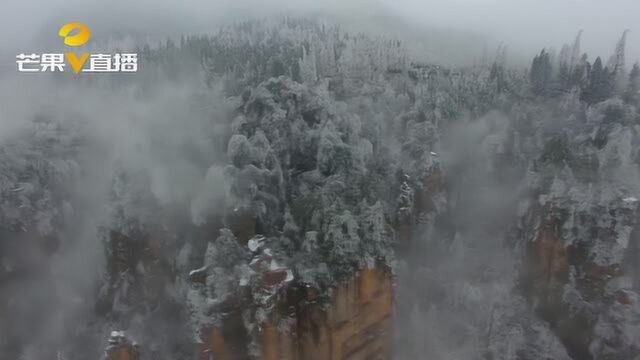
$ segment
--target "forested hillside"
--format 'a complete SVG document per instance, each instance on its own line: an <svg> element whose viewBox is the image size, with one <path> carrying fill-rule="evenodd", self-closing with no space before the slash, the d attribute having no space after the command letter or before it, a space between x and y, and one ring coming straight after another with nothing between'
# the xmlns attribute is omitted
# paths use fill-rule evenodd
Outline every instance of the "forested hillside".
<svg viewBox="0 0 640 360"><path fill-rule="evenodd" d="M640 153L640 65L625 63L625 32L607 60L581 53L581 33L558 52L542 49L527 69L511 66L503 47L485 64L453 69L412 58L403 39L348 33L333 25L303 18L242 22L207 35L188 35L158 44L138 44L142 70L134 77L114 77L75 82L76 92L86 96L87 110L75 112L55 104L30 118L30 123L0 140L0 324L0 359L116 359L123 350L133 359L267 358L265 335L270 326L292 338L303 338L302 321L310 303L333 315L331 298L358 273L376 269L394 282L393 291L393 326L380 334L394 343L388 350L398 359L633 359L640 355L639 239ZM208 336L221 328L229 355L214 354ZM311 337L322 344L317 328Z"/></svg>

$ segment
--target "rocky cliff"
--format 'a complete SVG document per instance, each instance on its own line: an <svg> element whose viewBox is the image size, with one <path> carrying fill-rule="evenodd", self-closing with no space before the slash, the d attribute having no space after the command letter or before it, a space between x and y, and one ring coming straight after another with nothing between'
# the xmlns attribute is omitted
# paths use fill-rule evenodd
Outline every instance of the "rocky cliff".
<svg viewBox="0 0 640 360"><path fill-rule="evenodd" d="M342 29L303 19L285 19L279 22L251 22L225 28L215 35L189 37L139 49L147 67L137 85L114 78L105 87L79 82L82 92L91 89L103 95L93 105L114 101L104 109L115 123L108 126L92 123L93 111L32 118L27 127L0 144L0 287L0 320L11 325L0 339L0 354L17 359L82 359L102 357L110 360L243 359L633 359L640 355L637 264L640 145L637 92L639 71L623 74L623 67L562 57L554 65L545 51L536 56L529 71L509 67L500 51L492 65L453 69L408 58L405 44L397 40L342 33ZM185 63L198 65L194 71L172 72Z"/></svg>

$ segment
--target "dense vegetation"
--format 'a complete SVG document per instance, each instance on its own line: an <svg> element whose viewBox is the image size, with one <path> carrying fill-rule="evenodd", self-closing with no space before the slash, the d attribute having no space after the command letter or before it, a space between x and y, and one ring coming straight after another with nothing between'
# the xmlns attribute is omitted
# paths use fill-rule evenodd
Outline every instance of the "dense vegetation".
<svg viewBox="0 0 640 360"><path fill-rule="evenodd" d="M571 189L620 193L628 198L638 192L634 180L640 160L638 136L640 97L640 66L624 64L625 32L606 65L599 57L592 61L580 51L580 34L557 54L543 49L526 69L511 68L502 49L491 64L464 68L449 68L410 58L402 41L343 32L340 28L305 19L286 19L277 21L247 22L227 27L212 35L186 36L177 41L139 46L143 68L138 79L113 79L113 91L134 87L138 98L153 97L158 88L188 84L191 111L181 117L209 116L197 141L209 142L204 148L172 126L170 132L135 144L141 157L155 153L186 165L179 169L197 174L198 182L170 182L171 191L186 195L167 200L158 194L158 172L150 165L133 166L125 157L110 164L107 195L109 208L93 235L100 240L106 271L84 300L82 317L65 313L71 323L60 327L84 334L76 339L51 339L42 332L26 337L38 324L17 326L0 340L0 354L9 358L39 359L55 355L68 360L92 358L111 328L125 329L136 335L152 359L188 359L192 351L192 335L211 322L248 286L251 300L268 313L278 287L290 283L328 288L358 268L382 265L400 273L426 271L418 261L438 257L435 269L461 247L482 248L463 239L479 229L467 205L475 201L466 191L498 184L515 199L513 212L500 221L500 231L491 232L516 260L534 232L538 199L563 198L549 206L566 210L596 200L567 196ZM24 277L38 278L48 267L44 259L75 245L70 234L82 219L83 203L75 185L89 179L80 165L87 162L79 153L92 147L90 130L66 119L35 118L25 131L0 144L0 287L1 318L16 324L27 309L14 304L23 292L11 291ZM539 309L532 299L541 296L522 267L523 289L513 291L520 275L488 274L479 284L509 284L503 304L527 315L493 323L488 335L468 335L461 350L471 359L491 350L495 359L536 358L539 346L555 349L548 359L566 356L557 339L539 345L547 334L556 333L573 358L612 359L639 353L636 343L592 349L551 326L544 325L532 314ZM250 264L263 253L246 246L250 242L273 258L276 270L293 276L280 279L273 293L265 292ZM512 341L499 326L527 328L527 321L541 328L512 347L493 344ZM398 300L410 317L421 318L431 296L416 300ZM485 334L487 318L473 315L465 319L467 331ZM467 308L450 310L452 317L495 311L462 301ZM579 317L593 328L607 310L597 310L591 297L587 302L592 317ZM429 288L428 293L442 292L441 305L459 284L442 278L439 283L451 282L451 289ZM35 265L18 254L46 248ZM414 342L400 340L408 354L420 347ZM597 246L588 242L586 234L575 241L586 248ZM448 358L432 348L417 353ZM614 196L601 209L615 211ZM429 275L418 279L422 285L436 281ZM506 300L526 295L531 303ZM553 300L543 299L544 311L554 306ZM449 349L457 347L443 339L439 346ZM593 329L589 339L606 338ZM543 314L539 317L551 325L555 320ZM403 225L417 229L406 235ZM580 292L585 283L574 279Z"/></svg>

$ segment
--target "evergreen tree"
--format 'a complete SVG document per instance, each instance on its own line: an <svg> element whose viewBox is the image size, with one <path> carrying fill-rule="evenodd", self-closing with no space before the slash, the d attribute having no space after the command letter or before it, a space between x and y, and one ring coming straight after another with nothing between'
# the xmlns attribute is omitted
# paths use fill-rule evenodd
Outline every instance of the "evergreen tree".
<svg viewBox="0 0 640 360"><path fill-rule="evenodd" d="M571 49L568 44L564 44L561 49L558 60L558 65L565 65L570 66L571 56Z"/></svg>
<svg viewBox="0 0 640 360"><path fill-rule="evenodd" d="M536 95L543 96L547 96L550 94L550 90L552 79L552 67L549 53L543 49L539 55L534 58L530 71L531 90Z"/></svg>
<svg viewBox="0 0 640 360"><path fill-rule="evenodd" d="M583 100L590 104L594 104L608 99L612 94L612 87L613 79L608 67L603 67L602 60L598 57L591 68L589 75L589 83L583 94Z"/></svg>
<svg viewBox="0 0 640 360"><path fill-rule="evenodd" d="M583 89L587 86L588 82L588 76L590 72L590 65L588 61L588 57L587 54L583 54L579 62L575 64L571 70L571 79L570 79L572 86L577 86Z"/></svg>
<svg viewBox="0 0 640 360"><path fill-rule="evenodd" d="M561 62L559 66L558 75L558 80L560 88L564 91L568 91L571 87L573 85L572 82L572 75L571 70L567 62Z"/></svg>
<svg viewBox="0 0 640 360"><path fill-rule="evenodd" d="M571 48L571 53L570 66L572 67L579 63L580 59L579 60L580 54L581 40L582 30L580 30L577 35Z"/></svg>
<svg viewBox="0 0 640 360"><path fill-rule="evenodd" d="M502 92L505 88L506 85L504 67L496 62L494 62L491 68L489 78L490 81L495 84L495 88L498 93Z"/></svg>
<svg viewBox="0 0 640 360"><path fill-rule="evenodd" d="M616 46L614 53L610 59L608 65L609 69L611 70L611 74L613 78L613 90L619 93L624 89L626 80L625 73L626 75L625 64L625 57L626 37L629 30L625 30L622 35Z"/></svg>
<svg viewBox="0 0 640 360"><path fill-rule="evenodd" d="M627 88L624 95L624 100L629 103L640 107L640 65L637 61L633 67L629 75L628 83Z"/></svg>

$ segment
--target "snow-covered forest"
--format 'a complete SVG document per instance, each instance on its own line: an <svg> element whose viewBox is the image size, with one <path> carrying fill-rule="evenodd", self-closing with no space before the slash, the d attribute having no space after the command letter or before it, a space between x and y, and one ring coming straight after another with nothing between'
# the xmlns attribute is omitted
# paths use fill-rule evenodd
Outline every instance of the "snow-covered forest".
<svg viewBox="0 0 640 360"><path fill-rule="evenodd" d="M187 35L157 43L138 43L141 71L133 77L82 78L72 84L55 76L33 86L45 94L48 87L59 89L55 98L16 105L30 121L0 134L0 359L109 359L111 349L134 341L141 360L205 359L196 351L206 329L223 324L236 309L240 315L237 343L230 345L247 359L261 358L262 322L275 318L282 332L292 320L290 290L306 288L318 289L317 303L327 302L334 288L360 269L384 269L394 280L393 356L398 359L564 359L631 360L640 356L640 223L640 65L625 62L626 31L613 45L611 58L594 58L581 51L582 32L559 50L542 49L526 68L511 63L505 46L475 66L455 67L415 60L403 39L345 31L339 26L307 18L290 17L237 23L207 35ZM81 99L77 108L62 106L69 99Z"/></svg>

